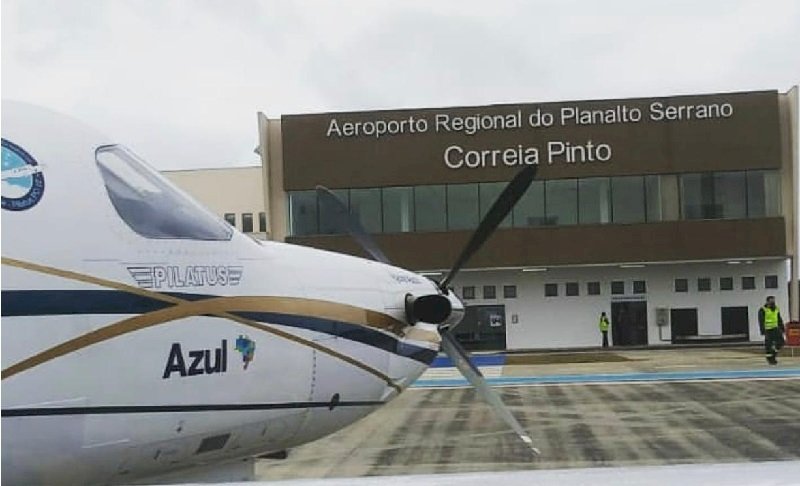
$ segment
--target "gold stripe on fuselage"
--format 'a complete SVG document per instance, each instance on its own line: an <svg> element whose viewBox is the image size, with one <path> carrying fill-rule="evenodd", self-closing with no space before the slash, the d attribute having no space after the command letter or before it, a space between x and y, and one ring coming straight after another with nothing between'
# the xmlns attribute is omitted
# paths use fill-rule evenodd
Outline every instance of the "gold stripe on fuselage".
<svg viewBox="0 0 800 486"><path fill-rule="evenodd" d="M198 301L190 301L117 282L65 270L3 257L2 264L119 290L175 304L171 307L128 318L82 335L45 350L2 370L2 380L51 360L121 335L186 317L201 315L209 315L232 320L246 326L261 330L319 351L346 362L376 376L399 391L400 387L381 371L342 353L269 325L231 314L231 311L272 312L329 319L386 331L400 337L405 324L387 315L371 310L343 304L310 299L286 297L213 297Z"/></svg>

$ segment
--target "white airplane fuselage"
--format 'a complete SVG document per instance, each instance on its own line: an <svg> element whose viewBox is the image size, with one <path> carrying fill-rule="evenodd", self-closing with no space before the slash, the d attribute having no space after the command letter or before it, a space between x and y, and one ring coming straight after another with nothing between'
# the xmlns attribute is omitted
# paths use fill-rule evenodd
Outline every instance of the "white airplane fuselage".
<svg viewBox="0 0 800 486"><path fill-rule="evenodd" d="M255 241L191 205L172 205L162 197L168 183L156 174L137 175L127 150L69 118L27 105L3 103L2 316L2 484L114 484L216 462L286 449L332 433L368 414L397 395L424 371L440 347L435 325L406 323L404 296L437 293L435 284L409 271L368 260L286 244ZM202 223L172 232L171 223L198 219ZM178 219L160 217L174 211Z"/></svg>

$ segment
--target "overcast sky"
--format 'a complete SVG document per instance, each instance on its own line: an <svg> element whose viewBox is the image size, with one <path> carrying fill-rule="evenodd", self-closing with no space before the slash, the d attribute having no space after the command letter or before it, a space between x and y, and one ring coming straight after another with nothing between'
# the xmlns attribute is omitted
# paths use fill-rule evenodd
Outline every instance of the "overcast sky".
<svg viewBox="0 0 800 486"><path fill-rule="evenodd" d="M607 98L764 89L786 90L800 81L800 1L669 0L447 1L389 1L115 0L2 0L2 98L28 101L71 114L119 139L161 169L257 164L257 110L274 117L290 113Z"/></svg>

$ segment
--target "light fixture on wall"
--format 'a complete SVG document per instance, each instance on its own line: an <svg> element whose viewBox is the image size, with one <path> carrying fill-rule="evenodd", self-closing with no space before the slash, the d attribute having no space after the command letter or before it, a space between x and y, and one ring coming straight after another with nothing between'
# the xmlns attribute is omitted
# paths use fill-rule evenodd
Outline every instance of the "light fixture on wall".
<svg viewBox="0 0 800 486"><path fill-rule="evenodd" d="M535 268L524 268L523 267L522 272L543 272L547 271L547 268L543 268L539 267L540 268L533 267Z"/></svg>
<svg viewBox="0 0 800 486"><path fill-rule="evenodd" d="M731 260L726 262L726 263L732 265L737 265L742 263L741 261L735 260Z"/></svg>
<svg viewBox="0 0 800 486"><path fill-rule="evenodd" d="M623 268L630 269L633 268L643 268L646 266L643 264L623 264L618 267Z"/></svg>
<svg viewBox="0 0 800 486"><path fill-rule="evenodd" d="M421 276L432 277L442 276L442 272L419 272L420 277Z"/></svg>

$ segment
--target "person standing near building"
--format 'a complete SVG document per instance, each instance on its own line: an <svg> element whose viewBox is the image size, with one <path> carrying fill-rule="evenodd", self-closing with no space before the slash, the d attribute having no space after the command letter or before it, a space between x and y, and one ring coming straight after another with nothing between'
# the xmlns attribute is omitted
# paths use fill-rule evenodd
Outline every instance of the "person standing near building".
<svg viewBox="0 0 800 486"><path fill-rule="evenodd" d="M599 329L602 335L602 347L605 348L609 347L608 340L609 321L605 312L602 312L600 317L599 324Z"/></svg>
<svg viewBox="0 0 800 486"><path fill-rule="evenodd" d="M759 310L758 317L760 328L765 337L765 351L767 362L771 365L777 365L777 351L783 347L784 342L783 338L784 326L779 309L776 305L774 296L768 296L766 300L766 304Z"/></svg>

